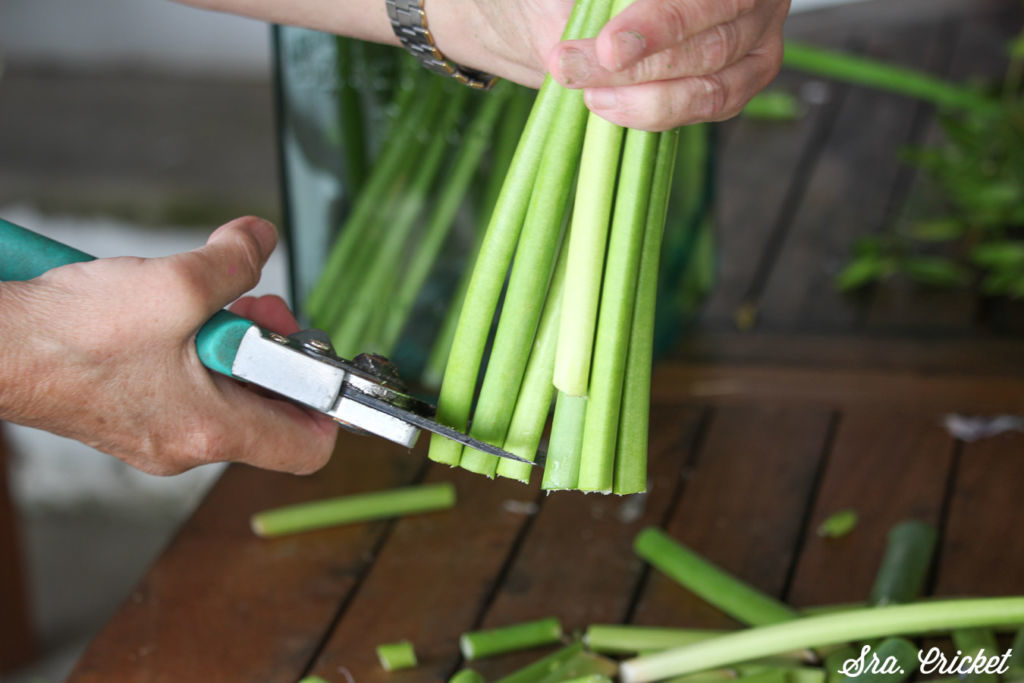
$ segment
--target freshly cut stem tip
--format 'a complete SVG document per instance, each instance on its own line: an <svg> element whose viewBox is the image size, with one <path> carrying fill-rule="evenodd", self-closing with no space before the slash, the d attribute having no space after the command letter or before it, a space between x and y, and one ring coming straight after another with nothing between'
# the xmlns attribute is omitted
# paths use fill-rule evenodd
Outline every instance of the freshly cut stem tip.
<svg viewBox="0 0 1024 683"><path fill-rule="evenodd" d="M553 617L485 630L464 633L460 638L460 649L464 658L471 661L509 652L527 649L557 643L562 637L562 629L559 620Z"/></svg>
<svg viewBox="0 0 1024 683"><path fill-rule="evenodd" d="M262 537L273 537L344 524L374 520L451 508L455 503L456 496L454 486L448 481L348 496L299 504L261 512L254 515L251 520L252 531Z"/></svg>
<svg viewBox="0 0 1024 683"><path fill-rule="evenodd" d="M558 650L547 656L530 664L515 672L496 681L496 683L535 683L557 671L569 661L583 652L583 643L576 642Z"/></svg>
<svg viewBox="0 0 1024 683"><path fill-rule="evenodd" d="M379 660L382 667L385 671L393 671L417 667L417 660L413 645L410 641L403 641L377 646L376 651Z"/></svg>
<svg viewBox="0 0 1024 683"><path fill-rule="evenodd" d="M793 620L799 617L799 613L786 605L734 577L676 541L657 528L649 527L638 535L634 543L636 553L668 576L727 614L746 624L760 626Z"/></svg>
<svg viewBox="0 0 1024 683"><path fill-rule="evenodd" d="M974 627L995 627L1024 623L1024 596L995 598L940 600L912 604L865 608L817 616L809 616L787 622L748 629L700 643L626 661L620 668L623 683L643 683L729 665L741 660L749 660L794 650L883 637L906 636Z"/></svg>
<svg viewBox="0 0 1024 683"><path fill-rule="evenodd" d="M542 488L546 490L561 490L577 488L581 454L581 449L586 411L587 398L572 396L558 391L556 399L554 415L542 482Z"/></svg>
<svg viewBox="0 0 1024 683"><path fill-rule="evenodd" d="M485 683L485 680L483 676L477 672L471 669L463 669L449 679L448 683Z"/></svg>

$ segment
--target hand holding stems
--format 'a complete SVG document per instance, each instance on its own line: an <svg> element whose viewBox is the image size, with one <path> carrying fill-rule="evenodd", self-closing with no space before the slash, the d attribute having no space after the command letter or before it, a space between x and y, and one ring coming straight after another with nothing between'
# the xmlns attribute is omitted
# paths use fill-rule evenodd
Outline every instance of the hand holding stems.
<svg viewBox="0 0 1024 683"><path fill-rule="evenodd" d="M217 229L202 248L159 259L110 258L58 267L29 282L0 282L0 316L5 322L0 342L0 418L78 439L145 471L168 476L208 462L235 460L263 468L308 474L327 463L338 429L329 418L250 390L235 381L210 372L200 363L195 350L194 333L212 314L254 286L277 241L274 226L257 218L240 218ZM267 297L240 299L231 309L269 329L288 335L299 327L281 298Z"/></svg>
<svg viewBox="0 0 1024 683"><path fill-rule="evenodd" d="M539 87L547 71L564 86L584 89L589 109L618 125L657 132L692 123L725 119L738 114L749 99L772 80L779 71L782 57L782 26L789 8L789 0L638 0L607 23L596 39L559 42L575 0L424 0L429 27L443 53L457 63L484 70L530 87ZM387 17L384 0L305 0L283 3L272 0L180 0L189 4L386 43L398 44Z"/></svg>
<svg viewBox="0 0 1024 683"><path fill-rule="evenodd" d="M572 6L571 0L475 0L491 31L492 58L498 63L479 65L527 85L538 86L545 69L565 87L585 89L587 107L603 118L626 127L660 131L691 123L726 119L739 113L746 103L778 74L782 57L782 26L789 8L789 0L638 0L610 20L595 39L559 42L560 31ZM440 48L448 49L438 35Z"/></svg>

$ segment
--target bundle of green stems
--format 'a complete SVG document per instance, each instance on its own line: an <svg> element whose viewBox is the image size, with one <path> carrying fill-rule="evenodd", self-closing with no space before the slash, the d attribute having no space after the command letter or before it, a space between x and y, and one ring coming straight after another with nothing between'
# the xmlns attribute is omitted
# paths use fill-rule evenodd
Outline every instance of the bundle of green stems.
<svg viewBox="0 0 1024 683"><path fill-rule="evenodd" d="M513 158L477 256L456 329L438 401L438 420L530 460L536 459L553 400L555 406L542 484L548 490L572 489L624 494L645 491L650 377L658 268L679 132L653 133L624 129L587 112L581 92L562 88L549 77L539 92ZM527 482L531 466L494 457L444 439L431 440L430 459L492 477L498 475ZM628 0L588 0L576 3L564 37L592 37Z"/></svg>

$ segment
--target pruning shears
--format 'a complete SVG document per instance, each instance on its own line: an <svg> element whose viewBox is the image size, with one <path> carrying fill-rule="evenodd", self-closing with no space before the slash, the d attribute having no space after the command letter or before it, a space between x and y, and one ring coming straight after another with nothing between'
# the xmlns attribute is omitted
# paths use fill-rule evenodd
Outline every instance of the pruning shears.
<svg viewBox="0 0 1024 683"><path fill-rule="evenodd" d="M408 394L394 365L385 357L373 354L361 354L350 361L337 356L327 334L320 330L308 329L285 336L264 329L252 321L222 309L214 315L197 332L195 344L200 360L210 370L257 386L328 415L348 430L379 436L408 448L413 447L421 430L426 430L490 454L530 464L534 463L435 421L433 406ZM32 279L55 267L95 259L86 253L0 219L0 281L20 281Z"/></svg>

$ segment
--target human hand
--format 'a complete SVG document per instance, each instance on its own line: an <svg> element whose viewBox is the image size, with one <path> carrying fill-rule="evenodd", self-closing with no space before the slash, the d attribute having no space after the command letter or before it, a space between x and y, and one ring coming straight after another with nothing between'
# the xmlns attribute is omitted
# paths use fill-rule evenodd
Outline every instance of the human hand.
<svg viewBox="0 0 1024 683"><path fill-rule="evenodd" d="M5 325L0 336L1 418L75 438L149 473L170 475L210 462L237 461L268 469L307 474L318 469L330 458L338 426L328 417L253 391L236 381L211 372L200 363L195 348L195 332L215 312L258 283L261 269L277 243L273 226L257 218L241 218L216 229L203 248L160 259L114 258L62 266L28 282L0 282L0 312ZM231 309L269 329L288 335L299 327L280 297L240 299Z"/></svg>
<svg viewBox="0 0 1024 683"><path fill-rule="evenodd" d="M491 46L489 55L465 52L468 65L486 69L522 84L538 87L546 69L565 87L583 88L587 107L602 117L623 126L651 130L665 130L685 124L726 119L740 113L745 103L777 75L782 60L782 26L789 8L789 0L637 0L607 23L595 39L558 42L573 4L571 0L475 0L483 25L468 35L485 37L478 43ZM465 42L452 35L452 58L458 61ZM439 46L447 53L446 41L437 35Z"/></svg>

